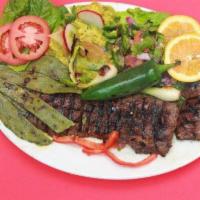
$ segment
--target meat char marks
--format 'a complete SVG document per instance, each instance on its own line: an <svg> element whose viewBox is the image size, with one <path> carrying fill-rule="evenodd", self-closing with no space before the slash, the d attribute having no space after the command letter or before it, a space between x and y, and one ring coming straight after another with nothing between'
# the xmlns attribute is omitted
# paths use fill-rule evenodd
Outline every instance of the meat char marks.
<svg viewBox="0 0 200 200"><path fill-rule="evenodd" d="M51 105L66 116L68 118L75 122L75 126L71 128L64 133L66 135L77 135L83 137L89 137L87 136L96 137L105 140L107 139L109 133L115 130L119 131L120 135L120 145L129 144L138 153L157 153L165 157L171 146L174 131L177 125L178 111L176 104L161 101L152 97L140 95L132 96L112 101L99 102L91 101L92 102L82 101L78 95L70 94L63 95L62 93L57 95L41 95L42 99ZM40 128L46 131L50 134L54 134L51 130L32 116L29 116L30 121Z"/></svg>
<svg viewBox="0 0 200 200"><path fill-rule="evenodd" d="M181 140L200 140L200 82L197 83L189 84L182 94L186 99L185 103L184 104L181 109L179 119L177 131L177 138Z"/></svg>

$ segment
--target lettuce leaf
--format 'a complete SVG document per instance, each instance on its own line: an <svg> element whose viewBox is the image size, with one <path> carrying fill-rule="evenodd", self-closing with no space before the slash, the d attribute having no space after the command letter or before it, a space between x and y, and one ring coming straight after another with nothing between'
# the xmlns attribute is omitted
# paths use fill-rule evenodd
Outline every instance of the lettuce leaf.
<svg viewBox="0 0 200 200"><path fill-rule="evenodd" d="M21 16L26 15L26 14L29 10L29 0L22 0L24 1L18 0L10 0L7 4L4 10L3 15L0 20L0 24L6 24L12 22L16 19Z"/></svg>
<svg viewBox="0 0 200 200"><path fill-rule="evenodd" d="M56 30L58 27L64 25L66 21L66 14L68 13L68 9L64 7L58 7L54 5L47 0L10 0L4 10L4 11L0 24L4 24L12 22L16 19L21 16L27 15L31 15L38 16L42 18L47 21L52 31Z"/></svg>
<svg viewBox="0 0 200 200"><path fill-rule="evenodd" d="M127 12L131 15L138 26L143 26L147 24L151 24L152 27L158 27L164 19L166 19L169 15L170 14L159 12L151 12L145 11L139 8L134 8L136 9L128 9Z"/></svg>
<svg viewBox="0 0 200 200"><path fill-rule="evenodd" d="M30 2L30 13L28 14L33 15L39 16L47 21L52 30L56 30L59 26L63 26L65 24L66 18L65 16L68 12L67 8L63 7L57 7L52 4L47 0L29 0Z"/></svg>

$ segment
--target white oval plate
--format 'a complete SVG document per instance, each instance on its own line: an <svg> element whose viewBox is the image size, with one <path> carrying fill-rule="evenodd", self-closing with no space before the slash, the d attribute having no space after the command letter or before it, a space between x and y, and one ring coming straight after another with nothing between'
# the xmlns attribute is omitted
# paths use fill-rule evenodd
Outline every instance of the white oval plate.
<svg viewBox="0 0 200 200"><path fill-rule="evenodd" d="M37 160L47 165L62 171L73 174L86 177L102 179L118 180L135 179L154 176L166 173L174 170L184 166L199 158L200 156L200 142L190 141L178 141L174 138L173 142L173 146L167 156L163 158L159 156L157 160L148 165L144 167L138 168L128 168L119 166L114 163L109 159L102 155L92 156L90 157L82 153L81 148L74 145L65 145L54 143L46 147L39 147L35 145L22 140L17 137L8 129L0 122L0 128L7 138L20 149L27 154ZM137 155L128 147L118 154L128 161L136 161L144 158L146 155ZM108 5L112 5L115 9L120 10L124 10L131 7L135 6L126 4L119 3L104 3Z"/></svg>

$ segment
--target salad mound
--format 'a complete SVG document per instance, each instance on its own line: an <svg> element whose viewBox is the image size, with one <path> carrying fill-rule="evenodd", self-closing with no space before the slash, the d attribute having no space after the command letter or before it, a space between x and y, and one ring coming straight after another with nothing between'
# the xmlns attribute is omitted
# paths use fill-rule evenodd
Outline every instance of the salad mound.
<svg viewBox="0 0 200 200"><path fill-rule="evenodd" d="M22 41L18 41L21 45L20 52L17 53L15 49L13 56L19 58L23 61L12 62L6 61L10 65L16 65L15 70L25 69L31 60L31 52L36 51L32 59L40 59L41 55L48 54L56 58L69 68L71 80L77 87L86 88L111 78L115 76L119 72L129 68L137 66L147 60L154 59L159 63L163 54L162 35L157 32L157 29L160 24L168 15L164 13L156 13L144 11L138 8L134 9L128 9L127 11L119 12L115 10L110 6L106 6L96 2L87 5L75 6L70 8L62 7L57 7L45 0L36 1L32 0L27 0L23 2L19 1L10 1L5 8L0 24L12 23L16 24L16 20L22 16L26 15L31 16L38 16L40 19L36 26L40 25L44 19L48 24L48 27L51 33L49 41L48 36L48 32L39 43L46 41L46 48L43 44L21 44ZM108 70L103 73L102 72L106 65ZM21 59L25 57L30 59ZM11 32L15 32L14 28ZM77 52L73 50L78 49ZM28 20L32 23L31 19ZM29 47L32 45L32 49Z"/></svg>

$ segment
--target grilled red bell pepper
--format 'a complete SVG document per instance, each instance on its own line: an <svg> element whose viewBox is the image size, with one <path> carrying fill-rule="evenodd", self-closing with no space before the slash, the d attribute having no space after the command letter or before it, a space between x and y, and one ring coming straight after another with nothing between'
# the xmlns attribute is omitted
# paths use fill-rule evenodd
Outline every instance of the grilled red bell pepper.
<svg viewBox="0 0 200 200"><path fill-rule="evenodd" d="M106 155L113 161L118 164L126 167L141 167L146 165L150 163L156 159L157 158L157 154L153 154L148 156L148 157L141 161L133 163L131 162L127 162L122 160L115 155L110 151L106 151Z"/></svg>

